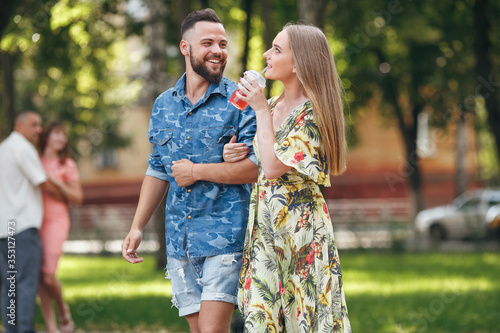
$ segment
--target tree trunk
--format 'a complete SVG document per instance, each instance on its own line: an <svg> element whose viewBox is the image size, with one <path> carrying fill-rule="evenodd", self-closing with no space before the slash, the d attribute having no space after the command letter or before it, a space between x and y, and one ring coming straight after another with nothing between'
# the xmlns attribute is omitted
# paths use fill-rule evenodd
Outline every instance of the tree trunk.
<svg viewBox="0 0 500 333"><path fill-rule="evenodd" d="M177 37L178 44L181 40L181 25L183 21L191 11L191 0L176 0L176 8L175 13L173 18L176 22L177 30L175 33ZM179 68L181 73L185 72L185 59L183 54L179 50L178 56Z"/></svg>
<svg viewBox="0 0 500 333"><path fill-rule="evenodd" d="M425 202L422 189L422 179L419 164L419 159L417 147L418 115L424 107L419 104L415 104L412 110L412 124L405 124L403 111L399 105L398 100L398 90L394 78L388 73L383 80L382 87L387 100L390 102L394 109L394 111L406 150L406 159L407 163L406 170L406 174L402 175L395 175L392 180L394 182L401 182L408 178L415 210L415 213L425 209ZM385 62L385 56L379 49L377 52L380 63Z"/></svg>
<svg viewBox="0 0 500 333"><path fill-rule="evenodd" d="M318 27L322 29L324 25L324 0L298 0L298 10L300 18L301 19Z"/></svg>
<svg viewBox="0 0 500 333"><path fill-rule="evenodd" d="M146 5L149 7L150 17L145 29L148 40L150 52L150 70L145 82L145 86L140 100L142 105L152 106L157 96L167 89L168 79L166 71L166 51L167 33L166 24L168 12L165 2L162 0L146 0ZM166 265L165 244L165 198L164 198L155 213L158 221L156 225L156 230L160 247L157 253L157 269L164 269Z"/></svg>
<svg viewBox="0 0 500 333"><path fill-rule="evenodd" d="M491 57L491 28L488 14L489 9L488 0L475 0L473 8L474 14L474 50L476 58L476 63L475 67L477 76L478 84L475 92L484 98L488 116L488 122L496 143L497 158L500 159L500 110L498 102L498 87L500 87L500 83L496 81L494 75L495 71L492 64Z"/></svg>
<svg viewBox="0 0 500 333"><path fill-rule="evenodd" d="M400 132L401 133L406 150L406 174L400 175L396 175L395 181L403 181L407 178L409 183L413 201L413 205L415 209L415 213L425 209L425 203L422 188L422 179L419 164L419 159L417 145L418 115L422 109L421 105L415 105L412 110L412 116L413 120L412 124L405 124L403 111L400 107L398 101L397 89L393 79L388 76L386 79L386 84L384 85L385 93L394 108L395 114Z"/></svg>
<svg viewBox="0 0 500 333"><path fill-rule="evenodd" d="M166 45L167 37L166 24L168 11L164 1L160 0L146 0L146 4L149 9L150 16L145 28L149 46L150 53L149 57L150 61L150 69L145 81L145 85L140 100L140 104L145 105L152 105L158 95L168 88L167 85L166 61L167 63L166 52Z"/></svg>
<svg viewBox="0 0 500 333"><path fill-rule="evenodd" d="M10 22L11 17L17 8L21 6L22 5L24 1L20 0L3 0L2 3L2 9L0 12L0 41L1 41L3 34L4 31L7 27Z"/></svg>
<svg viewBox="0 0 500 333"><path fill-rule="evenodd" d="M2 95L4 115L4 123L0 131L0 139L5 137L14 129L15 107L14 68L14 56L8 52L1 52L2 72L3 88Z"/></svg>
<svg viewBox="0 0 500 333"><path fill-rule="evenodd" d="M201 3L202 8L206 8L210 7L210 3L209 5L210 1L208 0L202 0L200 1Z"/></svg>
<svg viewBox="0 0 500 333"><path fill-rule="evenodd" d="M457 144L456 170L455 178L456 194L455 196L457 197L466 191L467 187L467 177L465 159L465 155L467 150L466 129L465 113L464 110L460 110L460 116L457 122L456 144Z"/></svg>
<svg viewBox="0 0 500 333"><path fill-rule="evenodd" d="M272 42L274 37L273 35L274 29L270 15L271 11L271 1L262 1L262 19L265 27L264 34L264 41L266 50L272 47ZM274 81L275 80L267 80L267 98L269 99L271 96L271 91Z"/></svg>
<svg viewBox="0 0 500 333"><path fill-rule="evenodd" d="M408 164L407 169L408 176L415 206L415 212L419 212L425 208L425 203L422 188L422 179L419 164L420 158L418 154L417 142L418 120L418 115L423 110L423 105L415 104L412 111L413 123L407 126L403 129L400 130L407 132L407 141L406 143Z"/></svg>
<svg viewBox="0 0 500 333"><path fill-rule="evenodd" d="M156 268L159 270L165 269L167 261L166 254L165 226L165 221L166 213L165 215L166 201L167 195L165 195L158 207L155 213L155 216L157 220L155 227L157 234L159 244L159 248L156 257Z"/></svg>
<svg viewBox="0 0 500 333"><path fill-rule="evenodd" d="M0 62L2 65L2 80L3 82L2 101L4 113L4 121L2 125L0 125L0 141L10 133L14 129L15 107L14 66L15 56L6 51L0 51ZM10 22L11 17L17 8L22 5L23 1L7 0L2 2L2 8L0 11L0 41L2 40L3 34Z"/></svg>
<svg viewBox="0 0 500 333"><path fill-rule="evenodd" d="M249 54L249 41L251 37L251 20L252 16L253 0L245 0L244 3L245 7L244 9L246 13L245 32L245 41L244 48L242 56L242 69L241 73L242 73L248 69L247 66Z"/></svg>

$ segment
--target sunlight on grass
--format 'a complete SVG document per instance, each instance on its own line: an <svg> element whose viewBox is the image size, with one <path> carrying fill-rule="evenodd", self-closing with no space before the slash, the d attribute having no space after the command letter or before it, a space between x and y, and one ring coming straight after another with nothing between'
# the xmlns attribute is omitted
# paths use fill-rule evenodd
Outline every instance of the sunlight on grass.
<svg viewBox="0 0 500 333"><path fill-rule="evenodd" d="M145 257L145 263L131 265L120 257L76 256L64 256L61 260L58 275L63 284L63 292L72 310L73 317L78 327L85 331L143 332L144 331L187 332L188 328L185 319L178 317L177 309L172 306L170 299L171 288L170 281L165 279L165 272L161 270L155 270L155 257Z"/></svg>
<svg viewBox="0 0 500 333"><path fill-rule="evenodd" d="M379 280L359 282L365 279L350 273L345 278L345 289L352 295L362 294L379 295L409 295L422 292L438 292L444 290L453 290L462 292L466 292L475 290L480 291L494 291L498 289L498 283L484 278L471 278L469 279L460 277L454 278L451 277L444 280L433 278L427 278L392 281L379 282Z"/></svg>
<svg viewBox="0 0 500 333"><path fill-rule="evenodd" d="M66 297L73 298L80 298L90 296L101 296L105 295L109 297L112 296L118 296L122 298L133 298L137 296L149 295L156 296L170 297L171 287L170 283L162 281L161 283L149 283L146 285L138 285L135 283L112 283L108 284L104 283L94 284L90 286L79 287L75 290L65 290Z"/></svg>
<svg viewBox="0 0 500 333"><path fill-rule="evenodd" d="M141 264L132 265L118 258L82 257L69 257L61 261L59 274L64 279L72 282L73 285L79 287L65 290L66 297L73 298L79 298L91 295L97 296L102 295L113 296L117 296L125 298L132 298L137 296L150 295L169 297L171 292L171 288L170 281L164 278L164 272L160 271L153 271L154 261L152 258ZM91 266L93 269L83 272L78 268ZM89 280L94 282L89 284Z"/></svg>
<svg viewBox="0 0 500 333"><path fill-rule="evenodd" d="M387 253L357 253L347 252L341 254L346 296L353 332L410 333L430 332L434 333L449 332L495 332L498 325L496 315L500 302L500 286L497 281L500 271L500 255L496 253L406 253L401 254Z"/></svg>
<svg viewBox="0 0 500 333"><path fill-rule="evenodd" d="M497 280L500 275L500 255L496 253L413 253L357 252L346 251L341 253L346 299L353 332L362 333L483 333L497 332L498 324L497 314L500 307L500 285ZM177 309L172 306L170 299L170 281L165 279L165 271L155 269L154 257L146 257L144 263L137 265L128 264L120 257L107 257L63 256L58 275L63 283L64 293L72 309L73 316L78 328L83 331L154 332L189 332L185 318L179 318ZM43 331L43 322L38 308L37 317L37 327Z"/></svg>

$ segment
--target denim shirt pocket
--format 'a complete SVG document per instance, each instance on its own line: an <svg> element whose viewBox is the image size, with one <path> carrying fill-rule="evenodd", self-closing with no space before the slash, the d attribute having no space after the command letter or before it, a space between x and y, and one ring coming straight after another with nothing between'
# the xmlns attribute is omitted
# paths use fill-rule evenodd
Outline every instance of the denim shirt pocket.
<svg viewBox="0 0 500 333"><path fill-rule="evenodd" d="M218 163L223 162L222 154L224 145L230 141L232 136L236 134L238 127L236 126L227 126L223 127L207 127L205 134L207 145L207 155L208 163Z"/></svg>
<svg viewBox="0 0 500 333"><path fill-rule="evenodd" d="M156 154L160 159L162 163L165 167L171 167L172 155L173 154L172 149L172 141L171 141L173 133L173 129L163 129L159 130L153 130L151 137L151 141L154 145L154 149Z"/></svg>

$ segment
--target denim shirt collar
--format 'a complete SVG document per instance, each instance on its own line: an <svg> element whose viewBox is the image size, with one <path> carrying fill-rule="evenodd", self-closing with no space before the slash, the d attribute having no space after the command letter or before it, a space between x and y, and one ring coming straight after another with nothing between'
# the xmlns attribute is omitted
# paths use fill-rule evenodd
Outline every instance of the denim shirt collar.
<svg viewBox="0 0 500 333"><path fill-rule="evenodd" d="M196 104L201 104L205 102L212 94L220 94L225 97L227 96L227 88L229 80L227 78L223 77L219 83L211 83L208 88L204 95ZM186 73L184 73L180 79L179 79L174 87L173 92L173 96L177 95L181 99L185 101L189 101L186 96L185 88L186 86Z"/></svg>

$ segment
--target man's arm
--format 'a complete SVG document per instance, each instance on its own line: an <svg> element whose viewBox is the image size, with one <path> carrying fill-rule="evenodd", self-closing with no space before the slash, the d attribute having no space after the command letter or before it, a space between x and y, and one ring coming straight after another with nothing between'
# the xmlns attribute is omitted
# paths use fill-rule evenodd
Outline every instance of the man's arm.
<svg viewBox="0 0 500 333"><path fill-rule="evenodd" d="M52 179L45 171L40 160L40 158L34 147L30 145L15 151L15 158L18 164L18 166L28 178L31 183L35 186L39 186L45 192L55 199L62 202L66 202L65 198Z"/></svg>
<svg viewBox="0 0 500 333"><path fill-rule="evenodd" d="M58 201L62 202L66 202L65 198L61 192L57 187L51 180L52 179L47 179L46 181L40 184L40 188L52 197Z"/></svg>
<svg viewBox="0 0 500 333"><path fill-rule="evenodd" d="M178 185L182 187L188 186L200 180L226 184L241 184L252 183L256 181L258 177L258 167L250 160L246 158L237 162L228 162L204 164L196 164L186 159L173 162L172 171L172 175L175 179Z"/></svg>
<svg viewBox="0 0 500 333"><path fill-rule="evenodd" d="M49 195L56 199L56 200L73 204L80 205L83 201L83 192L82 187L79 181L71 181L66 183L61 181L56 178L47 175L47 181L41 185L42 190L46 191Z"/></svg>
<svg viewBox="0 0 500 333"><path fill-rule="evenodd" d="M138 205L133 220L130 230L122 244L122 257L131 263L139 263L143 261L143 257L138 257L136 251L142 240L142 233L148 222L157 208L167 191L169 184L168 182L151 176L146 175L142 183Z"/></svg>
<svg viewBox="0 0 500 333"><path fill-rule="evenodd" d="M249 159L246 158L242 160L234 163L228 162L209 164L196 164L193 169L193 177L195 181L202 180L216 183L233 184L244 184L256 182L258 177L258 167Z"/></svg>

